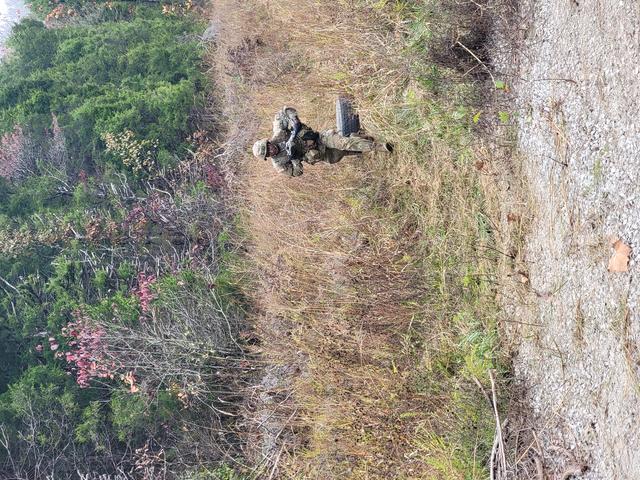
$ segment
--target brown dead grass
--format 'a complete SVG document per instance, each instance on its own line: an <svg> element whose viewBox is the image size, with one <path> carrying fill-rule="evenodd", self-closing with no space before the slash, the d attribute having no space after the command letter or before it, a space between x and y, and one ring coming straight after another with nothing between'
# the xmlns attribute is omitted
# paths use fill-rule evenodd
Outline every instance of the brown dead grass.
<svg viewBox="0 0 640 480"><path fill-rule="evenodd" d="M295 376L277 381L283 399L268 416L283 423L270 448L264 448L264 419L253 422L257 436L247 450L266 478L483 478L487 430L480 410L492 424L491 410L471 379L483 376L492 364L493 346L476 346L472 332L491 327L493 293L484 280L490 277L495 258L484 246L489 241L482 223L488 209L481 191L492 176L479 180L465 127L461 127L455 108L466 89L455 87L456 73L448 70L449 95L438 97L417 80L427 74L422 50L408 50L407 10L411 2L331 2L268 0L218 0L212 14L221 21L215 77L225 90L230 129L228 149L247 161L237 193L245 208L243 223L251 243L242 274L252 303L262 358L270 365L294 366ZM304 122L318 129L333 127L335 94L346 91L356 97L363 124L371 134L396 144L394 156L349 157L337 165L307 166L303 178L280 177L267 162L257 162L249 155L250 144L256 137L268 135L273 113L284 105L296 106ZM466 428L477 433L455 440L450 433Z"/></svg>

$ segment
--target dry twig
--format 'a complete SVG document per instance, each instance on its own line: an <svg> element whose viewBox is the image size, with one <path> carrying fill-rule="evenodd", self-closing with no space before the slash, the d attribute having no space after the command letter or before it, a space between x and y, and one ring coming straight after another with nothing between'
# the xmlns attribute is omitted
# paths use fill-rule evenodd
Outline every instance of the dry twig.
<svg viewBox="0 0 640 480"><path fill-rule="evenodd" d="M507 466L503 439L502 428L497 405L497 395L495 382L493 372L489 369L489 375L491 383L492 401L496 423L496 430L494 442L490 458L490 476L491 480L506 478Z"/></svg>

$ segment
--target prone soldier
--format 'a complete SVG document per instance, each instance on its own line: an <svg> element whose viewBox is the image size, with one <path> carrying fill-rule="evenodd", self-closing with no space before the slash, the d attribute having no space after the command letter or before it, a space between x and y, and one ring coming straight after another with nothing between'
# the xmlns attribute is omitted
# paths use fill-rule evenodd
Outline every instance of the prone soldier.
<svg viewBox="0 0 640 480"><path fill-rule="evenodd" d="M339 162L344 156L358 154L364 152L377 151L392 152L392 146L387 143L379 143L371 139L354 134L343 136L334 130L328 130L321 132L316 132L300 121L296 109L289 107L285 107L276 114L273 123L273 137L259 140L253 145L253 155L263 160L270 156L274 168L283 174L296 177L303 174L303 162L313 164L323 161L333 164Z"/></svg>

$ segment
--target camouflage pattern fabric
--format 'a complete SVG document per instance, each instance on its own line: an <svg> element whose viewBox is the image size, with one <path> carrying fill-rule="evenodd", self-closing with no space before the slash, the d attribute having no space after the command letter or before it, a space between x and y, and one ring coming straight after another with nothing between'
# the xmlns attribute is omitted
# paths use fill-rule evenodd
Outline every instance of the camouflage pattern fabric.
<svg viewBox="0 0 640 480"><path fill-rule="evenodd" d="M319 142L320 146L320 152L323 153L319 161L326 161L331 164L339 162L345 155L363 152L370 152L376 150L376 145L374 141L353 134L348 137L344 137L334 130L328 130L321 133Z"/></svg>
<svg viewBox="0 0 640 480"><path fill-rule="evenodd" d="M280 152L271 158L273 166L281 173L291 176L300 176L303 172L302 162L313 164L323 161L333 164L338 162L346 155L372 151L376 150L376 142L353 134L348 137L344 137L334 130L327 130L319 134L303 124L293 143L291 160L286 151L286 143L298 117L296 109L289 107L285 107L276 114L273 123L273 135L269 142L278 146Z"/></svg>
<svg viewBox="0 0 640 480"><path fill-rule="evenodd" d="M273 122L273 134L269 142L279 147L279 153L271 158L274 168L284 174L291 176L300 176L303 172L302 162L307 151L313 149L316 145L304 140L303 137L315 134L313 130L303 124L293 143L292 154L293 159L290 159L286 151L286 143L294 126L294 123L299 120L297 112L294 108L289 107L285 107L275 115Z"/></svg>

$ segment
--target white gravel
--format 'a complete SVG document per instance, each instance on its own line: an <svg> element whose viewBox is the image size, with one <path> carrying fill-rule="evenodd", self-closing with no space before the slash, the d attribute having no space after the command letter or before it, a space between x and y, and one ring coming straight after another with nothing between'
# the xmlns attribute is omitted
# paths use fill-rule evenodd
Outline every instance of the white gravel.
<svg viewBox="0 0 640 480"><path fill-rule="evenodd" d="M555 479L569 463L582 462L590 467L583 479L640 479L640 296L635 255L640 255L640 4L639 0L523 0L520 25L528 30L515 56L504 55L495 62L498 75L514 74L510 85L514 96L519 150L523 153L533 219L523 252L530 279L529 295L521 302L504 302L507 317L536 325L519 329L515 373L527 385L534 426L541 445L545 472ZM612 252L608 240L610 236L618 237L633 248L629 273L608 273L607 264Z"/></svg>
<svg viewBox="0 0 640 480"><path fill-rule="evenodd" d="M22 18L28 15L29 12L23 0L0 0L0 59L5 55L5 49L3 45L9 35L10 35L12 26Z"/></svg>

